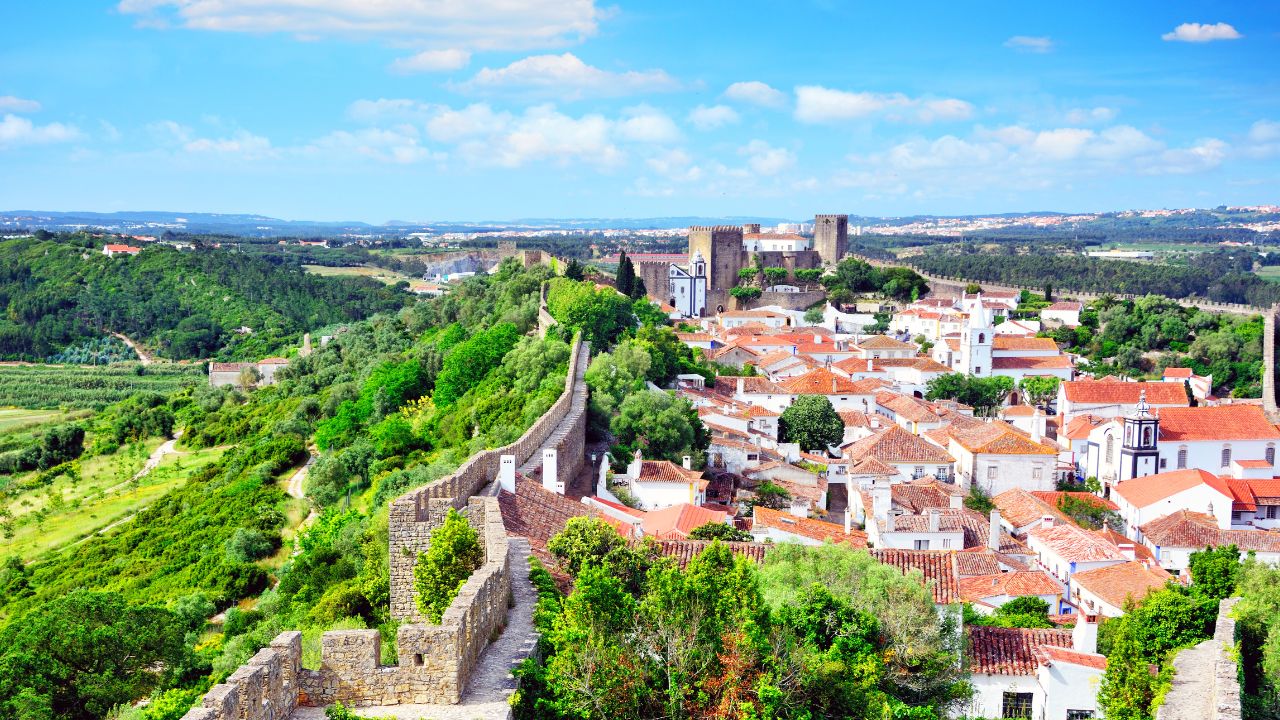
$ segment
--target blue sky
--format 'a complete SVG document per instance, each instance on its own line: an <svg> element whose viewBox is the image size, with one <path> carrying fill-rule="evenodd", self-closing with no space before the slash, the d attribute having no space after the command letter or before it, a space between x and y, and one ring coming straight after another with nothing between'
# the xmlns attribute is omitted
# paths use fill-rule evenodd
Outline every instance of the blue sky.
<svg viewBox="0 0 1280 720"><path fill-rule="evenodd" d="M1116 2L1026 3L651 0L614 4L574 0L64 0L0 3L0 209L252 212L293 219L409 220L702 215L810 216L817 211L880 215L1097 210L1280 203L1280 8L1273 2Z"/></svg>

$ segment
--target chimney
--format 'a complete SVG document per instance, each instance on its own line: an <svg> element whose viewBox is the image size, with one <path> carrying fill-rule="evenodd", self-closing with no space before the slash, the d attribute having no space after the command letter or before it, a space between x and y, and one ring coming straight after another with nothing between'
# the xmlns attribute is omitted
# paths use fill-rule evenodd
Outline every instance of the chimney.
<svg viewBox="0 0 1280 720"><path fill-rule="evenodd" d="M999 550L1001 542L1001 515L999 510L994 508L990 511L989 520L990 524L989 531L989 535L987 544L989 549L995 551Z"/></svg>
<svg viewBox="0 0 1280 720"><path fill-rule="evenodd" d="M823 340L823 336L819 334L815 334L814 337L813 335L815 344L822 344Z"/></svg>
<svg viewBox="0 0 1280 720"><path fill-rule="evenodd" d="M1038 413L1033 413L1031 424L1031 440L1036 443L1042 443L1042 438L1041 419Z"/></svg>
<svg viewBox="0 0 1280 720"><path fill-rule="evenodd" d="M608 454L604 453L601 457L601 461L598 470L598 475L596 493L597 496L608 496L612 494L608 492L607 482L609 466ZM593 453L593 460L596 458Z"/></svg>
<svg viewBox="0 0 1280 720"><path fill-rule="evenodd" d="M851 508L846 507L844 514L844 531L846 535L851 534L852 516Z"/></svg>
<svg viewBox="0 0 1280 720"><path fill-rule="evenodd" d="M1131 542L1127 542L1123 543L1119 543L1118 548L1123 556L1130 561L1136 560L1135 545Z"/></svg>
<svg viewBox="0 0 1280 720"><path fill-rule="evenodd" d="M1051 515L1046 514L1042 516L1040 525L1044 528L1052 528L1055 523L1055 518Z"/></svg>
<svg viewBox="0 0 1280 720"><path fill-rule="evenodd" d="M831 392L833 395L837 393L837 381L834 375L831 379Z"/></svg>
<svg viewBox="0 0 1280 720"><path fill-rule="evenodd" d="M1076 652L1095 654L1097 650L1098 624L1096 615L1079 614L1077 618L1076 624L1072 632L1072 647Z"/></svg>
<svg viewBox="0 0 1280 720"><path fill-rule="evenodd" d="M895 531L896 525L896 516L890 511L885 519L885 528L886 532L891 532Z"/></svg>
<svg viewBox="0 0 1280 720"><path fill-rule="evenodd" d="M628 466L628 475L634 483L639 479L641 472L643 459L641 451L637 449L634 454L632 462Z"/></svg>
<svg viewBox="0 0 1280 720"><path fill-rule="evenodd" d="M744 394L745 382L743 377L738 377L736 382L737 388L737 394L740 396Z"/></svg>
<svg viewBox="0 0 1280 720"><path fill-rule="evenodd" d="M874 370L873 365L873 359L869 358L868 357L866 367L866 371L871 374Z"/></svg>
<svg viewBox="0 0 1280 720"><path fill-rule="evenodd" d="M939 532L940 528L940 512L936 509L930 509L928 512L928 532L933 533Z"/></svg>
<svg viewBox="0 0 1280 720"><path fill-rule="evenodd" d="M544 489L564 495L564 484L559 481L558 473L557 452L554 448L548 448L543 450L543 465L542 482Z"/></svg>
<svg viewBox="0 0 1280 720"><path fill-rule="evenodd" d="M964 497L959 494L954 494L949 497L949 507L952 509L962 509Z"/></svg>
<svg viewBox="0 0 1280 720"><path fill-rule="evenodd" d="M891 486L888 480L882 479L875 480L872 488L873 514L877 519L884 520L890 515L891 507Z"/></svg>
<svg viewBox="0 0 1280 720"><path fill-rule="evenodd" d="M682 465L685 470L692 470L691 461L691 456L686 455L682 457Z"/></svg>
<svg viewBox="0 0 1280 720"><path fill-rule="evenodd" d="M516 490L515 485L516 459L514 455L501 455L498 477L500 489L514 494Z"/></svg>

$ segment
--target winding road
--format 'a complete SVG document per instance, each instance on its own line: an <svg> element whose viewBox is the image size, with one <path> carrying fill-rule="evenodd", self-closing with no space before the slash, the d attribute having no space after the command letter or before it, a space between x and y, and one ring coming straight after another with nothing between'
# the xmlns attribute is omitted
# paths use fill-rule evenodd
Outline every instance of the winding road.
<svg viewBox="0 0 1280 720"><path fill-rule="evenodd" d="M115 332L109 333L118 338L137 354L139 361L144 365L150 365L154 363L154 359L148 354L137 344L133 340L121 333Z"/></svg>

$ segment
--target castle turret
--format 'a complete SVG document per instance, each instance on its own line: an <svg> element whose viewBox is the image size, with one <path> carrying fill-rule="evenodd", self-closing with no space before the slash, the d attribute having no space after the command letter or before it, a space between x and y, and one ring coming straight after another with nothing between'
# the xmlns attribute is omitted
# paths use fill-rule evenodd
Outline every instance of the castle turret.
<svg viewBox="0 0 1280 720"><path fill-rule="evenodd" d="M848 215L816 215L814 227L814 242L813 249L818 252L824 264L837 264L847 251L848 229Z"/></svg>

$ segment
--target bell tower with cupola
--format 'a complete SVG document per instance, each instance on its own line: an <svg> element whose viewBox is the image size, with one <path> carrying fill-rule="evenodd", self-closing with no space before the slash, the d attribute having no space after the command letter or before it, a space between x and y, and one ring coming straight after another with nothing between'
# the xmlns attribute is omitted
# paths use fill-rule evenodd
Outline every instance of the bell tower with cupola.
<svg viewBox="0 0 1280 720"><path fill-rule="evenodd" d="M1118 477L1120 481L1159 473L1159 419L1150 413L1150 407L1147 403L1145 389L1140 391L1139 401L1134 412L1123 419L1123 437Z"/></svg>

